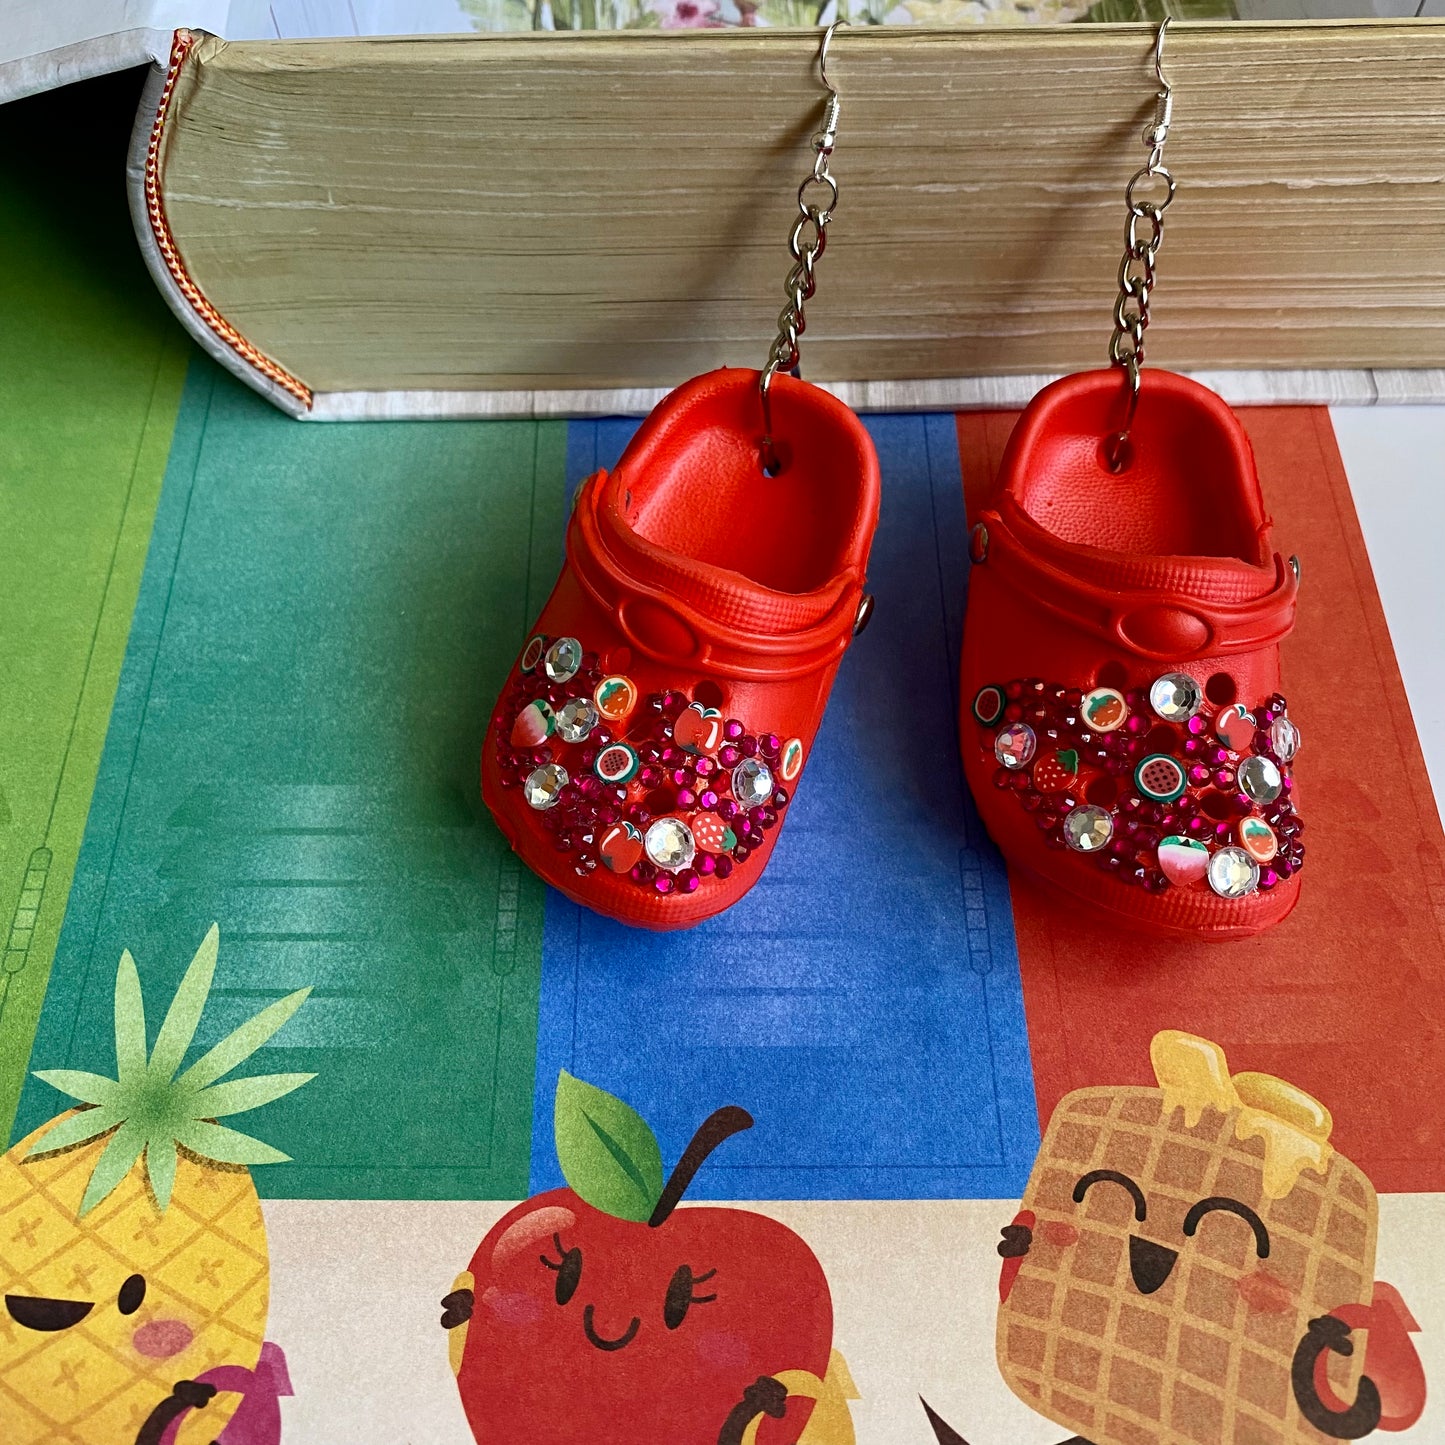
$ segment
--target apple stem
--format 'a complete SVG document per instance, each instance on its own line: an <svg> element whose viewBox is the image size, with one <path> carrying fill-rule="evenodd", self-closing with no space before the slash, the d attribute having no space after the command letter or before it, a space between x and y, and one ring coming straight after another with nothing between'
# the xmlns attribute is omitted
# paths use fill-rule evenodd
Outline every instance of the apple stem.
<svg viewBox="0 0 1445 1445"><path fill-rule="evenodd" d="M753 1126L754 1120L746 1110L737 1106L726 1106L713 1112L696 1131L667 1180L648 1221L649 1226L658 1227L669 1217L708 1155L726 1139Z"/></svg>

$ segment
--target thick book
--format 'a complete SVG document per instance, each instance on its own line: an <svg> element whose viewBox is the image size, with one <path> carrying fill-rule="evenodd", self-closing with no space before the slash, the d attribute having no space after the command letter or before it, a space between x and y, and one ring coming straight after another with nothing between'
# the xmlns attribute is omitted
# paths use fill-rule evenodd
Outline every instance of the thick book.
<svg viewBox="0 0 1445 1445"><path fill-rule="evenodd" d="M195 27L167 31L175 6L152 0L135 27L43 49L65 20L36 10L0 58L0 85L150 57L154 67L135 125L129 177L137 235L157 283L186 327L220 362L290 413L315 419L641 411L677 380L717 364L762 365L793 263L787 245L822 108L814 30L645 23L612 31L229 40ZM852 28L839 34L832 64L843 105L833 168L841 193L807 312L803 373L863 408L1010 404L1047 376L1105 360L1127 217L1123 189L1147 154L1140 138L1155 106L1151 25ZM1152 298L1149 360L1203 375L1232 400L1415 400L1445 392L1445 131L1436 120L1445 23L1376 19L1335 23L1204 21L1173 28L1168 57L1177 100L1165 162L1179 181ZM202 20L246 34L256 21L217 0Z"/></svg>

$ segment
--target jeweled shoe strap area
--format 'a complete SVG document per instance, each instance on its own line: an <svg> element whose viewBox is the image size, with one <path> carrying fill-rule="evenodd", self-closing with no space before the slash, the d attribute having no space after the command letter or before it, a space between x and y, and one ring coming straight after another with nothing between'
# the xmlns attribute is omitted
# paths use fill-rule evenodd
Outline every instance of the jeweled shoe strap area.
<svg viewBox="0 0 1445 1445"><path fill-rule="evenodd" d="M1259 703L1213 701L1192 675L1172 670L1136 686L1084 688L1036 678L1016 678L979 687L970 703L979 748L995 762L992 783L1035 819L1045 846L1087 857L1110 875L1154 893L1207 888L1227 903L1274 890L1304 867L1303 819L1296 813L1291 765L1303 741L1284 697L1276 692Z"/></svg>
<svg viewBox="0 0 1445 1445"><path fill-rule="evenodd" d="M749 863L780 820L805 760L804 740L758 729L675 687L644 694L631 676L611 670L619 656L590 650L577 637L536 634L524 647L494 720L490 745L495 749L502 788L518 791L579 879L617 874L653 895L683 897L727 881L735 867Z"/></svg>
<svg viewBox="0 0 1445 1445"><path fill-rule="evenodd" d="M1206 601L1182 592L1163 589L1115 589L1106 582L1094 585L1041 559L1020 542L997 511L984 512L969 549L975 566L985 566L998 581L1028 600L1029 608L1048 613L1076 629L1097 635L1107 646L1158 662L1183 662L1255 651L1282 641L1294 626L1298 586L1297 575L1280 554L1273 555L1274 584L1263 596L1240 602Z"/></svg>

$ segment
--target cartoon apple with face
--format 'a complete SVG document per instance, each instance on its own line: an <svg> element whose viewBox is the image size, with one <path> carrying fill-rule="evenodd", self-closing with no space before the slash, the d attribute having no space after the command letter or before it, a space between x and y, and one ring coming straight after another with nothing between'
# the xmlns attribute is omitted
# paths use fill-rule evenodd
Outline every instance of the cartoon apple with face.
<svg viewBox="0 0 1445 1445"><path fill-rule="evenodd" d="M847 1399L858 1398L840 1355L831 1350L832 1314L828 1284L812 1251L796 1233L765 1215L730 1207L676 1207L702 1163L717 1145L754 1122L740 1107L720 1108L702 1124L666 1181L657 1140L643 1120L624 1102L562 1071L555 1102L555 1140L567 1187L547 1191L516 1206L491 1229L443 1304L452 1362L469 1425L484 1445L853 1445Z"/></svg>

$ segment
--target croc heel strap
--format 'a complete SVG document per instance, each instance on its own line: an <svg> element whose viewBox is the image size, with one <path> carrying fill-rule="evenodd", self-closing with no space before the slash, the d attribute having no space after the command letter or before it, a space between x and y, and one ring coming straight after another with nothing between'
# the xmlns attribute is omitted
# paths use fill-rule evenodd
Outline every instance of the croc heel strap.
<svg viewBox="0 0 1445 1445"><path fill-rule="evenodd" d="M681 570L682 560L641 542L626 524L620 505L621 481L601 471L583 482L567 533L567 557L578 583L631 647L650 659L684 670L758 682L794 680L836 666L850 642L864 586L861 570L844 571L818 592L802 596L766 592L753 583L744 590L731 586L725 575L708 576L704 569ZM678 572L674 586L661 586L651 579ZM774 624L769 630L746 626L746 621ZM793 624L792 630L776 631L776 623Z"/></svg>
<svg viewBox="0 0 1445 1445"><path fill-rule="evenodd" d="M1046 612L1068 626L1094 634L1106 647L1153 661L1177 664L1253 651L1279 643L1294 627L1299 582L1281 554L1272 554L1274 584L1258 597L1235 600L1203 598L1196 584L1202 570L1211 569L1204 559L1160 559L1184 586L1111 587L1088 581L1041 558L1035 540L1023 541L1018 533L1037 529L1009 497L1000 508L985 511L980 518L987 539L986 554L976 565L986 566L999 585L1026 599L1030 608Z"/></svg>

